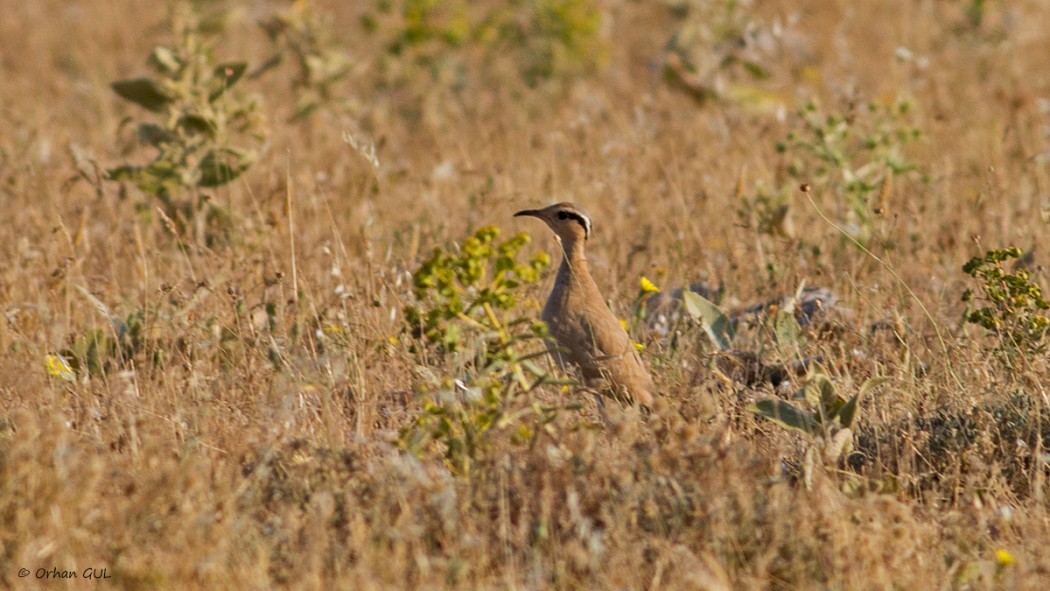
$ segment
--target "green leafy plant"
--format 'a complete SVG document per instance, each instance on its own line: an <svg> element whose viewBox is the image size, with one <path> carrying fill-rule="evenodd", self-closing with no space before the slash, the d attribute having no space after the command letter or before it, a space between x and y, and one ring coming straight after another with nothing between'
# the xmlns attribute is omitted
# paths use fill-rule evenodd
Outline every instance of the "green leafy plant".
<svg viewBox="0 0 1050 591"><path fill-rule="evenodd" d="M735 323L715 304L697 293L687 290L682 293L685 310L693 319L700 322L706 334L719 351L728 351L735 336Z"/></svg>
<svg viewBox="0 0 1050 591"><path fill-rule="evenodd" d="M580 72L598 65L605 59L606 48L600 37L602 21L600 12L592 0L513 0L509 3L511 13L500 20L501 39L510 46L521 48L524 58L521 72L527 82L531 84L563 74ZM524 19L514 17L513 13L526 15Z"/></svg>
<svg viewBox="0 0 1050 591"><path fill-rule="evenodd" d="M890 105L867 104L865 108L858 110L851 108L846 112L824 113L815 102L806 103L798 112L799 128L789 133L784 141L777 144L776 150L788 156L788 170L791 175L814 186L830 190L847 205L843 215L847 230L862 243L872 236L874 220L879 205L875 199L882 190L888 190L894 178L916 170L916 165L909 160L906 147L922 136L921 131L907 123L914 106L905 100Z"/></svg>
<svg viewBox="0 0 1050 591"><path fill-rule="evenodd" d="M741 195L740 205L737 211L738 216L743 224L761 234L771 236L776 236L789 238L794 236L794 231L790 218L790 192L786 186L778 191L770 191L766 187L759 185L752 196Z"/></svg>
<svg viewBox="0 0 1050 591"><path fill-rule="evenodd" d="M1047 349L1046 336L1050 327L1050 301L1044 298L1041 286L1034 282L1030 271L1019 266L1010 271L1005 265L1007 261L1020 258L1023 253L1019 247L1011 246L987 251L983 256L973 257L962 268L963 272L979 282L977 290L965 289L961 299L969 305L963 316L965 322L981 326L997 337L998 343L994 352L1007 363L1012 363L1021 355L1030 356L1045 353Z"/></svg>
<svg viewBox="0 0 1050 591"><path fill-rule="evenodd" d="M249 67L244 61L220 62L216 59L213 27L188 4L175 4L170 22L175 44L156 46L147 61L156 76L122 80L111 83L113 90L122 98L148 111L151 119L137 125L137 138L140 143L155 150L153 160L144 165L125 165L107 170L110 179L134 184L144 193L160 200L167 215L184 227L188 221L201 217L213 224L228 222L228 214L209 202L201 190L218 187L235 179L251 166L256 157L255 151L242 146L246 137L261 139L263 134L255 100L233 91Z"/></svg>
<svg viewBox="0 0 1050 591"><path fill-rule="evenodd" d="M779 48L779 29L762 22L756 17L750 3L733 0L672 0L668 3L678 26L665 48L664 78L670 85L685 92L701 104L713 99L730 99L746 106L758 106L774 95L744 84L770 78L768 65L764 65Z"/></svg>
<svg viewBox="0 0 1050 591"><path fill-rule="evenodd" d="M108 328L93 327L69 337L69 345L58 353L45 356L45 368L49 375L71 382L76 381L77 374L89 377L99 377L116 367L125 367L133 361L138 367L153 366L162 366L166 357L167 344L163 345L158 341L152 328L155 315L138 308L125 316L115 314L97 297L84 287L77 285L76 289L109 324Z"/></svg>
<svg viewBox="0 0 1050 591"><path fill-rule="evenodd" d="M467 73L471 55L481 56L480 65L491 66L508 57L515 64L518 74L529 84L587 71L603 63L607 52L607 45L601 35L602 14L594 0L505 0L495 2L483 9L461 0L442 2L434 0L378 0L376 13L365 18L365 29L389 36L388 55L404 63L387 69L405 74L405 62L426 68L433 78L448 70L456 71L455 80L461 81Z"/></svg>
<svg viewBox="0 0 1050 591"><path fill-rule="evenodd" d="M123 318L115 318L111 330L93 328L71 337L70 346L59 353L60 358L66 361L73 372L85 374L91 377L99 377L114 367L120 367L144 350L147 345L145 335L145 320L142 312L134 312Z"/></svg>
<svg viewBox="0 0 1050 591"><path fill-rule="evenodd" d="M781 357L785 359L798 356L804 344L803 330L798 318L800 302L806 290L803 281L792 296L757 305L750 306L729 315L713 302L694 292L686 290L682 294L684 308L689 317L700 323L712 344L720 351L727 351L731 349L739 328L743 326L758 324L761 333L766 335Z"/></svg>
<svg viewBox="0 0 1050 591"><path fill-rule="evenodd" d="M435 249L413 276L417 304L405 307L405 333L411 336L415 353L424 366L444 365L450 373L433 381L426 391L422 414L401 433L401 446L420 455L435 443L443 449L446 465L460 475L470 475L494 441L504 436L517 443L534 442L537 431L549 429L561 408L579 408L577 404L564 407L545 404L526 396L542 384L557 381L534 362L546 354L549 335L545 324L521 314L519 307L522 289L539 280L541 271L551 265L549 256L542 252L525 262L518 262L520 249L531 240L524 233L499 242L499 230L493 226L479 229L454 250Z"/></svg>
<svg viewBox="0 0 1050 591"><path fill-rule="evenodd" d="M353 105L342 85L352 72L353 63L345 50L332 39L330 22L326 15L317 11L307 2L295 2L289 9L261 22L260 26L277 49L274 55L250 75L254 78L286 61L294 63L295 72L291 78L292 89L296 96L296 104L293 120L302 119L322 108L339 113L351 110Z"/></svg>
<svg viewBox="0 0 1050 591"><path fill-rule="evenodd" d="M838 393L830 377L814 366L808 374L802 387L793 396L794 402L773 398L758 401L749 406L748 410L783 427L806 435L812 443L807 451L806 469L809 476L818 452L825 463L836 464L853 451L853 434L852 429L858 414L860 401L876 387L885 382L889 378L879 377L870 378L863 383L856 394L848 398Z"/></svg>
<svg viewBox="0 0 1050 591"><path fill-rule="evenodd" d="M76 286L77 291L110 323L110 329L92 328L70 337L70 345L56 355L51 355L44 360L49 374L71 381L72 374L79 373L92 377L99 377L114 366L120 366L144 352L149 348L153 349L153 363L160 363L162 355L159 348L148 346L146 315L139 309L123 317L116 315L100 300L83 286Z"/></svg>
<svg viewBox="0 0 1050 591"><path fill-rule="evenodd" d="M803 344L802 333L802 328L795 315L798 299L798 295L790 298L785 305L777 307L772 314L766 315L763 320L765 327L771 336L774 344L783 358L790 358L799 354ZM801 293L802 287L801 284L797 293Z"/></svg>
<svg viewBox="0 0 1050 591"><path fill-rule="evenodd" d="M457 46L463 43L470 35L469 5L463 0L454 0L450 2L442 2L438 0L404 0L401 6L400 14L403 26L397 33L389 48L393 53L399 53L410 47L417 46L430 41L437 41L449 46ZM393 3L388 0L380 0L377 5L382 13L389 13L394 11Z"/></svg>

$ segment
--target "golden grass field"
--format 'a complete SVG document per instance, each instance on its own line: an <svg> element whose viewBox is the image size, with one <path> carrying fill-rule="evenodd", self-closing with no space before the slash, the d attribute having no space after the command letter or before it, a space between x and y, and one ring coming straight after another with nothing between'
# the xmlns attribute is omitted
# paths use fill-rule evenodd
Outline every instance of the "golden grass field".
<svg viewBox="0 0 1050 591"><path fill-rule="evenodd" d="M319 14L329 48L350 60L322 107L297 120L294 61L237 84L237 92L258 99L258 135L239 140L258 156L239 179L201 193L230 214L218 229L168 218L156 197L105 177L108 168L148 162L155 151L135 142L135 124L158 118L114 94L111 82L151 75L145 61L155 46L174 42L162 2L12 0L0 16L0 348L0 587L15 589L1045 589L1050 582L1050 510L1047 497L1050 373L1045 352L1002 363L994 334L963 321L962 291L978 287L961 266L988 248L1023 247L1034 283L1050 286L1050 4L1035 0L560 2L593 7L598 24L577 56L559 57L554 72L528 84L518 66L536 47L489 30L453 44L426 38L399 54L390 48L412 2L302 2L202 3L230 9L214 44L217 59L260 65L276 51L256 22L281 15ZM526 252L560 254L551 232L513 212L569 200L588 208L596 230L588 245L593 273L615 313L626 320L665 402L649 417L616 408L602 421L589 393L544 386L534 395L550 403L581 402L524 445L497 429L469 474L450 469L438 444L415 456L398 444L452 363L421 361L401 311L413 302L412 273L435 247L452 248L482 225L534 237ZM642 276L664 289L698 282L721 287L726 310L794 293L800 283L832 289L838 303L803 331L800 357L820 356L838 391L853 393L873 375L889 380L861 401L852 460L804 466L812 440L747 412L755 400L785 395L764 382L740 382L713 367L713 345L696 325L663 338L634 316ZM884 162L857 172L878 179L871 201L850 202L842 161L822 172L804 149L776 146L806 129L797 111L813 100L821 113L841 113L858 134L883 127L914 169L886 178ZM489 0L434 8L435 30L450 32L489 13L517 23L534 3ZM98 368L55 369L56 357L99 333L111 343L137 313L137 344L100 355ZM784 361L759 326L733 343L772 364ZM537 317L554 273L523 290L515 315ZM842 145L856 168L869 158L852 137Z"/></svg>

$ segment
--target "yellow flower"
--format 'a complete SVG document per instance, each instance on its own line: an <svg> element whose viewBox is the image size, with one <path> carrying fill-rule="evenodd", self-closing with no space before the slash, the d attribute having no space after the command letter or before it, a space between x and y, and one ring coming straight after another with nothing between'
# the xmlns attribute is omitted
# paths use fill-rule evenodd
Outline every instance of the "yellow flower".
<svg viewBox="0 0 1050 591"><path fill-rule="evenodd" d="M644 351L645 349L645 345L641 343L632 341L633 346L640 352Z"/></svg>
<svg viewBox="0 0 1050 591"><path fill-rule="evenodd" d="M651 281L647 278L643 276L640 280L640 285L642 292L647 293L657 293L661 290Z"/></svg>
<svg viewBox="0 0 1050 591"><path fill-rule="evenodd" d="M65 358L61 355L53 354L49 354L45 359L45 367L48 374L53 377L59 378L68 382L75 382L76 378L75 373Z"/></svg>
<svg viewBox="0 0 1050 591"><path fill-rule="evenodd" d="M1016 557L1006 549L1000 548L995 551L996 561L1001 568L1006 568L1016 563Z"/></svg>

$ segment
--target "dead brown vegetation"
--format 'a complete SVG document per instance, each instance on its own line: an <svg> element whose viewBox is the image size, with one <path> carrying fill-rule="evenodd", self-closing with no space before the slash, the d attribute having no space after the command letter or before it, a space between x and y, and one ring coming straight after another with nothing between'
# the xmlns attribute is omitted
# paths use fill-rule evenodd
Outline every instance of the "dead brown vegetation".
<svg viewBox="0 0 1050 591"><path fill-rule="evenodd" d="M455 55L452 67L426 69L390 58L385 20L370 34L361 25L372 3L316 2L355 67L337 89L351 102L290 122L296 99L289 64L249 83L269 121L259 159L241 178L208 194L233 213L232 229L208 245L168 224L148 196L104 179L104 168L144 158L122 119L143 114L111 92L111 81L144 75L143 59L164 38L162 3L15 1L0 19L0 299L0 586L22 589L84 588L85 580L40 580L37 570L105 568L113 578L98 584L132 589L203 588L1042 589L1050 576L1050 513L1046 501L1047 363L1038 357L1006 368L990 353L991 338L962 321L963 263L986 248L1015 244L1032 253L1033 279L1048 286L1050 179L1050 62L1045 33L1050 7L1040 1L739 2L755 48L698 47L760 64L763 77L729 64L707 80L666 72L668 40L685 25L671 3L599 1L602 50L595 62L529 86L516 69L515 55L470 45L438 48ZM574 430L568 417L533 447L500 442L469 480L451 474L438 456L418 458L397 448L398 433L420 412L426 369L410 351L400 311L411 301L411 274L425 254L487 224L523 232L511 213L545 200L580 202L593 216L592 271L618 316L628 318L642 275L667 288L699 281L722 286L727 309L792 293L802 281L834 290L838 307L805 331L806 346L845 391L878 374L892 380L863 402L853 462L820 467L807 484L800 469L808 441L746 412L747 403L776 393L768 386L727 383L709 370L710 346L701 330L685 327L672 340L631 326L667 405L645 420ZM856 223L843 189L794 175L777 144L800 125L795 110L813 99L825 110L866 122L865 105L913 104L906 123L924 132L906 151L916 170L881 181L864 236L869 257L817 213L845 226ZM114 326L139 313L140 339L69 382L46 372L45 361L95 329L120 342ZM256 22L288 6L266 1L237 6L218 53L258 65L272 52ZM753 202L762 191L780 194L791 225L760 223ZM377 148L378 168L343 141L344 130ZM765 337L754 329L739 344L756 351ZM579 395L551 388L541 395L554 400ZM79 289L94 294L112 313L109 318ZM557 249L544 232L532 248ZM544 293L526 293L534 315ZM814 204L795 187L811 181Z"/></svg>

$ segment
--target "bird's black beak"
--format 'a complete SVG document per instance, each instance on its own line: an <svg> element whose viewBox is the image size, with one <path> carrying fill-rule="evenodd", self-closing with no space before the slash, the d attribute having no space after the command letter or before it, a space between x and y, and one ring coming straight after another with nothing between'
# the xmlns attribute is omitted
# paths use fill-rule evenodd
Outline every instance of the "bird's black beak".
<svg viewBox="0 0 1050 591"><path fill-rule="evenodd" d="M523 210L518 212L514 214L514 217L527 216L542 218L541 210L529 209L531 210Z"/></svg>

